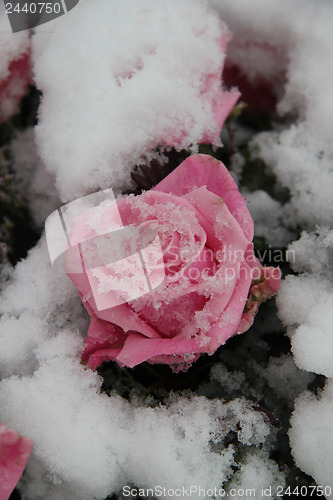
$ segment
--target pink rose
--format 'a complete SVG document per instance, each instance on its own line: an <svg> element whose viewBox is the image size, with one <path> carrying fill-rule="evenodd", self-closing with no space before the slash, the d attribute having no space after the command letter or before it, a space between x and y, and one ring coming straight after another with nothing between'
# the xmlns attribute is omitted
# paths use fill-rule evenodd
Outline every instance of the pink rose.
<svg viewBox="0 0 333 500"><path fill-rule="evenodd" d="M126 301L126 291L123 286L130 272L120 265L115 277L115 267L103 265L75 274L67 273L78 288L84 304L91 317L91 321L82 357L89 367L96 369L105 360L115 360L121 365L132 367L144 361L152 363L168 363L178 369L185 369L203 353L212 354L233 335L244 332L251 326L258 304L270 297L280 288L280 270L273 268L263 268L253 253L253 222L246 205L231 175L223 164L210 156L198 154L188 158L153 189L138 196L129 196L106 208L100 207L87 209L76 221L71 236L73 242L95 237L106 232L108 224L115 222L119 213L124 226L155 231L158 236L162 256L160 266L153 266L149 277L156 283L153 290L139 297ZM97 288L102 301L97 305L95 300ZM116 277L119 283L118 292L114 287ZM164 279L159 275L162 266ZM157 252L154 263L159 263Z"/></svg>
<svg viewBox="0 0 333 500"><path fill-rule="evenodd" d="M8 500L22 474L31 453L33 445L32 441L28 438L20 436L16 431L8 429L0 423L0 500Z"/></svg>
<svg viewBox="0 0 333 500"><path fill-rule="evenodd" d="M10 119L12 115L18 111L19 105L21 100L27 92L28 86L31 81L32 72L31 69L31 63L30 48L29 51L24 54L20 54L17 59L13 59L9 64L7 70L7 76L2 80L0 76L0 123Z"/></svg>
<svg viewBox="0 0 333 500"><path fill-rule="evenodd" d="M238 38L235 36L230 45L229 50L229 56L226 62L223 72L223 78L226 84L233 88L238 88L241 94L241 98L248 106L251 111L260 114L268 114L274 112L277 104L283 93L286 77L287 58L282 48L266 43L260 43L254 40Z"/></svg>
<svg viewBox="0 0 333 500"><path fill-rule="evenodd" d="M236 87L229 91L222 88L222 76L226 55L227 47L232 37L228 28L224 22L220 22L220 36L216 41L220 54L217 68L215 65L211 72L203 73L201 77L200 96L203 106L211 109L213 119L209 130L205 129L204 133L198 142L201 143L213 144L220 141L221 130L228 116L236 104L241 94ZM163 139L162 144L169 146L179 146L189 134L192 126L191 122L188 122L181 134L170 131Z"/></svg>

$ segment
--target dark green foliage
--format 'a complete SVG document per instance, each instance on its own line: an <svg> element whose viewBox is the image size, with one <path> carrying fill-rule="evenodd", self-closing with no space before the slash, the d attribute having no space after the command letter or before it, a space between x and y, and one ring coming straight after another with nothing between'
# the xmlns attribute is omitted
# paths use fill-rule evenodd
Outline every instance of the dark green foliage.
<svg viewBox="0 0 333 500"><path fill-rule="evenodd" d="M26 201L15 189L14 176L11 166L11 159L8 154L7 147L10 142L15 136L17 132L35 124L37 119L37 109L40 96L38 91L32 87L28 95L22 100L21 105L20 112L10 120L0 125L0 264L7 260L14 265L19 260L27 255L27 251L37 242L39 235L34 228Z"/></svg>

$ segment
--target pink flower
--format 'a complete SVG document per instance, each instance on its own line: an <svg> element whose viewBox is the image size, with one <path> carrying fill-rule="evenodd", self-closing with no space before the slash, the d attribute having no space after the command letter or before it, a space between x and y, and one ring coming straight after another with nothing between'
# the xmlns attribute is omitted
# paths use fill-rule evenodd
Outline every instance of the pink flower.
<svg viewBox="0 0 333 500"><path fill-rule="evenodd" d="M232 336L248 329L251 325L259 303L272 296L280 287L280 270L273 268L263 268L253 253L253 222L246 205L231 175L222 163L207 155L193 155L185 160L181 165L153 189L138 196L130 196L117 201L116 206L124 226L147 228L157 232L161 249L164 280L156 272L161 269L155 266L150 275L151 279L156 282L156 288L140 297L127 301L121 299L115 307L105 307L108 299L113 306L116 292L110 283L115 283L114 269L104 265L77 274L67 273L78 288L84 304L91 317L91 321L82 356L83 361L94 369L106 360L115 360L121 365L132 367L144 361L152 363L168 363L178 369L185 369L203 353L213 353ZM108 208L89 208L75 223L71 238L81 240L105 233L108 224L115 220L115 204ZM120 281L119 290L128 277L128 271L120 266L117 277ZM96 288L105 302L102 309L95 304ZM118 291L118 299L126 297L126 290ZM91 282L95 288L93 292Z"/></svg>
<svg viewBox="0 0 333 500"><path fill-rule="evenodd" d="M8 429L0 423L0 500L8 500L10 496L21 476L31 453L33 445L32 441L28 438L20 436L16 431Z"/></svg>
<svg viewBox="0 0 333 500"><path fill-rule="evenodd" d="M202 73L201 78L200 97L203 107L210 110L212 118L209 130L205 129L203 134L197 142L204 143L214 144L219 142L221 131L225 121L237 102L241 94L236 87L229 91L222 88L222 76L226 55L227 47L231 39L231 34L225 23L220 22L220 36L216 41L220 55L217 65L214 66L211 72ZM171 131L164 137L162 143L168 146L178 146L182 144L185 147L184 139L188 138L191 128L191 122L188 122L182 131L182 133Z"/></svg>
<svg viewBox="0 0 333 500"><path fill-rule="evenodd" d="M239 38L235 35L229 47L229 56L226 62L223 72L223 78L226 84L233 88L238 88L241 94L241 98L248 106L251 111L260 114L268 114L274 112L277 104L283 92L286 79L287 58L282 48L267 43L263 43L252 39L245 39Z"/></svg>
<svg viewBox="0 0 333 500"><path fill-rule="evenodd" d="M19 54L17 58L11 60L8 65L5 78L1 79L0 76L0 123L11 118L11 116L17 112L21 100L27 92L28 86L31 80L31 73L32 75L31 67L30 50L23 54Z"/></svg>

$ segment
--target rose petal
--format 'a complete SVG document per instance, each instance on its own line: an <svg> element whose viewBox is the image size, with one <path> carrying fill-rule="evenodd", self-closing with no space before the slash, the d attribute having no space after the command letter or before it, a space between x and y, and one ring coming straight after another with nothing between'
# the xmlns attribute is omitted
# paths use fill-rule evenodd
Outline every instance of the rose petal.
<svg viewBox="0 0 333 500"><path fill-rule="evenodd" d="M142 318L156 329L160 333L160 337L167 337L172 338L178 335L185 337L189 337L193 334L193 330L197 329L196 313L204 308L207 299L203 294L197 293L197 284L183 287L177 283L174 286L176 292L172 294L173 286L168 286L167 300L159 301L157 296L156 299L153 293L149 300L145 296L140 302L140 306L134 305L133 306ZM179 281L184 283L184 278ZM136 331L141 333L141 329Z"/></svg>
<svg viewBox="0 0 333 500"><path fill-rule="evenodd" d="M227 306L224 310L220 318L213 325L208 335L211 337L211 341L209 345L211 352L215 352L216 349L223 344L231 337L236 334L238 325L239 325L242 315L252 279L252 275L253 271L247 262L242 262L240 275L231 298Z"/></svg>
<svg viewBox="0 0 333 500"><path fill-rule="evenodd" d="M93 298L89 298L84 304L90 315L97 317L109 323L113 323L122 328L125 332L130 331L138 331L149 338L160 338L160 335L146 322L142 320L129 304L125 303L115 307L101 311L97 311Z"/></svg>
<svg viewBox="0 0 333 500"><path fill-rule="evenodd" d="M18 59L11 61L8 70L9 76L4 80L0 81L0 101L1 105L0 112L0 122L10 119L13 114L18 111L19 105L21 100L27 91L29 83L30 83L32 74L31 67L31 59L29 46L27 46L27 52Z"/></svg>
<svg viewBox="0 0 333 500"><path fill-rule="evenodd" d="M84 346L84 349L81 356L83 362L87 361L89 366L94 369L106 359L115 359L119 353L126 337L126 335L120 328L116 329L114 325L108 322L101 320L95 316L92 316ZM109 350L108 358L102 359L100 353L105 350ZM96 364L96 355L99 359L98 364Z"/></svg>
<svg viewBox="0 0 333 500"><path fill-rule="evenodd" d="M205 309L208 317L216 318L220 312L226 307L234 292L234 288L240 274L245 272L245 268L241 266L249 246L249 242L238 222L233 216L224 202L221 198L210 192L204 186L185 196L202 215L201 224L207 232L207 242L214 250L215 256L220 260L216 268L215 281L219 282L221 286L216 286L213 280L207 279L207 290L208 292L210 283L213 287L213 292L206 304ZM244 277L251 282L252 276L251 271L250 276Z"/></svg>
<svg viewBox="0 0 333 500"><path fill-rule="evenodd" d="M234 89L230 91L225 91L218 95L216 97L213 107L214 116L220 130L221 130L225 121L237 102L241 94L241 93ZM200 143L214 143L217 137L217 133L213 134L205 133Z"/></svg>
<svg viewBox="0 0 333 500"><path fill-rule="evenodd" d="M8 500L23 472L32 450L33 444L29 438L20 436L16 431L7 429L4 425L0 423L0 500Z"/></svg>
<svg viewBox="0 0 333 500"><path fill-rule="evenodd" d="M233 248L234 251L240 249L243 254L252 240L245 235L242 227L239 222L230 209L223 198L210 191L204 186L184 195L184 198L190 201L194 208L201 214L200 223L205 230L207 237L207 244L216 251L226 245Z"/></svg>
<svg viewBox="0 0 333 500"><path fill-rule="evenodd" d="M215 159L208 155L198 154L189 157L163 180L152 189L155 191L160 191L173 194L181 197L189 193L198 187L206 186L207 190L215 194L223 199L231 213L239 223L243 230L245 235L249 241L252 241L254 227L252 219L245 202L240 193L234 180L223 163Z"/></svg>
<svg viewBox="0 0 333 500"><path fill-rule="evenodd" d="M191 353L206 352L206 346L201 344L199 338L184 339L180 338L166 339L148 339L138 334L133 334L129 335L125 342L123 349L117 358L117 361L129 367L133 367L147 360L152 357L164 355L173 356L177 356L181 355L185 356Z"/></svg>

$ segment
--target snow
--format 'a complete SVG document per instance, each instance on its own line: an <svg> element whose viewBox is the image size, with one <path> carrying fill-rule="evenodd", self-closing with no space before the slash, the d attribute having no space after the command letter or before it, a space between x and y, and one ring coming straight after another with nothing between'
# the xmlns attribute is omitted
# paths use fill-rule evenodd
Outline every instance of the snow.
<svg viewBox="0 0 333 500"><path fill-rule="evenodd" d="M302 275L298 276L288 275L282 284L277 298L277 302L280 316L285 324L289 327L288 331L292 332L294 327L304 321L306 321L311 310L314 305L313 297L317 298L316 299L315 303L323 301L329 291L329 285L324 282L313 275Z"/></svg>
<svg viewBox="0 0 333 500"><path fill-rule="evenodd" d="M287 398L293 403L296 396L300 394L314 378L314 375L304 370L299 370L290 354L280 356L279 358L272 358L262 376L267 379L268 383L280 397Z"/></svg>
<svg viewBox="0 0 333 500"><path fill-rule="evenodd" d="M312 393L305 393L298 398L295 403L295 410L291 422L292 426L289 432L290 441L297 465L305 472L312 475L318 484L324 487L329 486L333 489L332 469L333 457L333 432L332 421L333 399L333 385L332 380L329 380L320 396L317 399ZM331 494L325 497L330 498Z"/></svg>
<svg viewBox="0 0 333 500"><path fill-rule="evenodd" d="M174 397L166 405L152 408L141 401L131 403L114 394L109 397L100 393L101 379L96 373L83 367L79 362L83 341L80 333L87 329L81 304L67 276L53 271L48 256L44 237L41 241L29 254L28 258L18 264L1 298L1 308L4 315L1 325L3 349L0 366L5 377L0 384L0 419L34 441L34 450L21 486L31 499L50 497L68 499L79 497L84 499L103 498L109 494L116 493L126 484L135 484L139 487L152 488L159 484L169 488L197 484L206 489L217 487L232 474L235 450L233 446L223 447L221 443L229 431L234 429L244 446L262 448L270 435L271 429L263 414L254 411L246 401L241 399L226 403L195 396ZM220 453L212 453L212 442L223 449ZM265 467L275 468L267 458Z"/></svg>
<svg viewBox="0 0 333 500"><path fill-rule="evenodd" d="M260 190L246 193L246 197L249 210L255 222L255 236L264 238L271 245L278 248L283 246L290 242L293 234L290 230L283 228L284 220L284 214L282 204L271 197L266 191Z"/></svg>
<svg viewBox="0 0 333 500"><path fill-rule="evenodd" d="M219 127L214 117L222 95L220 77L224 56L222 47L228 37L228 30L209 9L204 0L161 1L157 3L152 0L133 2L126 0L120 3L113 0L100 0L98 9L93 2L82 0L71 12L48 25L48 32L43 26L36 30L33 43L35 80L43 95L36 134L39 153L48 169L56 175L58 189L62 199L66 201L100 188L122 189L130 171L141 158L160 145L188 147L207 137L219 137Z"/></svg>
<svg viewBox="0 0 333 500"><path fill-rule="evenodd" d="M333 182L332 158L333 150L330 139L330 129L332 109L327 100L330 90L333 77L331 20L333 15L333 5L326 1L317 6L312 0L290 2L286 0L272 3L267 10L267 2L263 0L252 1L250 13L246 0L241 0L234 6L225 0L211 0L210 4L216 8L233 32L233 40L229 46L230 57L233 61L232 47L240 43L248 44L242 52L242 60L235 60L249 76L246 66L250 57L252 72L262 72L268 81L274 82L273 74L263 66L261 54L251 59L251 44L261 44L268 41L277 51L286 52L288 57L283 61L274 60L275 72L285 72L287 77L283 95L278 105L278 111L281 116L297 116L286 126L277 125L275 131L259 134L253 141L253 150L264 159L277 177L279 182L291 191L291 200L284 210L284 216L292 225L301 224L304 229L318 224L331 224L333 207L331 201ZM273 58L268 50L267 57Z"/></svg>
<svg viewBox="0 0 333 500"><path fill-rule="evenodd" d="M256 137L253 143L253 149L259 148L261 157L271 166L281 184L290 190L291 198L290 202L285 205L283 217L286 223L293 227L298 223L303 229L314 228L316 224L330 225L333 217L333 209L331 201L331 195L333 187L333 171L332 166L333 152L329 142L324 140L315 120L308 120L281 132L264 133Z"/></svg>
<svg viewBox="0 0 333 500"><path fill-rule="evenodd" d="M282 473L280 473L278 466L270 461L267 452L255 449L250 451L240 469L229 484L226 490L228 496L232 496L238 500L245 500L252 497L260 500L269 499L274 500L278 486L283 487L285 484L285 479Z"/></svg>
<svg viewBox="0 0 333 500"><path fill-rule="evenodd" d="M36 367L35 359L33 353L37 346L43 339L43 324L39 318L28 312L24 312L19 318L2 315L0 322L0 341L1 345L0 360L0 369L1 377L5 378L15 374L19 375L23 375L32 373Z"/></svg>
<svg viewBox="0 0 333 500"><path fill-rule="evenodd" d="M245 381L245 377L244 373L237 371L230 373L225 366L221 363L217 363L212 367L210 376L213 381L216 381L228 390L234 392L238 390Z"/></svg>
<svg viewBox="0 0 333 500"><path fill-rule="evenodd" d="M331 128L333 107L329 98L333 80L332 35L333 4L328 1L318 3L311 0L270 2L259 0L249 3L245 0L231 3L226 0L211 0L210 4L216 8L233 33L233 38L228 51L231 60L254 85L266 79L266 85L271 87L277 99L277 113L272 131L259 134L252 139L252 156L261 158L276 177L279 186L289 189L290 197L288 203L278 204L259 192L251 193L250 198L255 221L259 224L256 234L267 238L268 242L286 244L283 240L287 233L274 232L277 220L283 220L283 226L291 231L303 230L300 239L289 246L295 258L290 261L291 268L299 275L287 276L281 287L277 300L279 314L291 339L293 356L298 367L332 377L333 344L332 283L333 262L332 258L333 184L333 147L331 137ZM318 401L307 394L297 400L290 434L293 453L300 468L314 477L318 484L332 484L332 442L333 430L331 424L331 381ZM265 209L271 214L274 206L276 212L272 219L262 220ZM261 204L261 214L256 208Z"/></svg>
<svg viewBox="0 0 333 500"><path fill-rule="evenodd" d="M289 276L281 288L278 300L281 317L287 326L291 326L289 333L291 337L292 349L297 365L301 368L331 377L333 376L332 366L333 346L333 318L332 313L333 297L331 285L333 259L333 231L326 227L320 227L313 233L303 232L300 239L291 244L288 249L293 252L294 260L291 264L293 269L299 272L299 276Z"/></svg>
<svg viewBox="0 0 333 500"><path fill-rule="evenodd" d="M11 275L9 281L3 283L3 290L1 291L0 310L2 314L19 317L22 313L27 312L40 318L44 321L56 321L56 324L61 325L62 321L67 322L68 310L55 318L53 318L57 310L63 308L65 303L68 308L73 307L73 301L79 305L80 301L76 294L76 290L66 275L54 272L51 266L46 245L45 237L43 237L36 247L29 252L29 258L18 263ZM73 323L78 320L77 314L75 320L73 316ZM74 307L71 314L76 312ZM76 307L79 313L81 308Z"/></svg>
<svg viewBox="0 0 333 500"><path fill-rule="evenodd" d="M332 364L333 350L333 293L330 293L323 301L313 307L310 313L307 321L302 323L296 330L292 338L292 349L294 353L296 362L299 366L317 373L325 375L328 377L333 377L333 368Z"/></svg>

